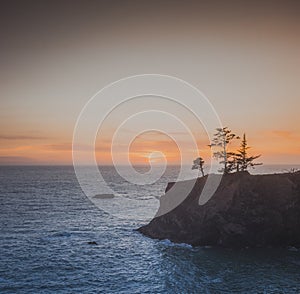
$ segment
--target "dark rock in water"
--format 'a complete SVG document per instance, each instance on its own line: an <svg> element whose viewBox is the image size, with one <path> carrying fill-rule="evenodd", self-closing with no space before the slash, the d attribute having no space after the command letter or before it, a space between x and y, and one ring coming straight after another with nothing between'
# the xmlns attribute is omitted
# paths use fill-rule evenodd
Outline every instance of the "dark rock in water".
<svg viewBox="0 0 300 294"><path fill-rule="evenodd" d="M98 194L94 196L93 197L93 198L98 199L110 199L116 197L112 194Z"/></svg>
<svg viewBox="0 0 300 294"><path fill-rule="evenodd" d="M92 245L98 245L97 242L93 241L89 241L88 243L87 241L87 244Z"/></svg>
<svg viewBox="0 0 300 294"><path fill-rule="evenodd" d="M174 209L166 214L156 217L148 224L138 229L142 233L150 237L158 239L168 239L174 242L190 244L196 246L201 246L246 247L262 247L273 246L286 247L291 246L300 248L300 173L295 173L260 175L250 175L247 171L224 176L216 192L208 202L200 206L198 202L207 177L199 178L193 189L183 202ZM168 201L167 194L162 197L160 202ZM174 183L170 183L165 191L170 189Z"/></svg>

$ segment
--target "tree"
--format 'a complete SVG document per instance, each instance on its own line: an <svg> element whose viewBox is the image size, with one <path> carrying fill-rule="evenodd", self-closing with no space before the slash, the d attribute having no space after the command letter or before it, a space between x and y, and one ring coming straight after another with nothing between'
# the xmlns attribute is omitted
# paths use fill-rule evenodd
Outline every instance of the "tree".
<svg viewBox="0 0 300 294"><path fill-rule="evenodd" d="M197 169L198 171L198 177L199 175L200 170L202 175L204 178L204 172L203 168L204 164L204 160L200 157L196 158L193 162L193 164L192 169Z"/></svg>
<svg viewBox="0 0 300 294"><path fill-rule="evenodd" d="M241 143L240 148L234 156L234 159L237 172L238 171L247 171L249 167L255 168L253 166L262 165L262 163L254 163L253 161L260 157L262 155L252 156L248 156L248 152L247 152L250 147L249 147L246 139L246 135L244 132L243 138Z"/></svg>
<svg viewBox="0 0 300 294"><path fill-rule="evenodd" d="M220 164L224 165L222 169L220 171L225 173L229 173L233 168L234 167L232 163L229 159L234 156L234 153L228 151L228 146L233 139L240 139L236 134L232 133L232 132L228 127L224 127L222 128L217 128L217 133L214 134L214 138L209 146L212 147L214 146L222 148L220 149L222 150L214 152L213 155L216 159L220 159Z"/></svg>

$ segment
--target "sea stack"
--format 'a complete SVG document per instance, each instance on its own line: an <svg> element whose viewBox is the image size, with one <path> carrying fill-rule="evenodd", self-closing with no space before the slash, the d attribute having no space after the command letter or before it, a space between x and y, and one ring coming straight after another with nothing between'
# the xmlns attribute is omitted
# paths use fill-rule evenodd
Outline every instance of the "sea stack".
<svg viewBox="0 0 300 294"><path fill-rule="evenodd" d="M224 175L217 190L209 201L203 205L198 204L200 195L206 181L207 176L198 179L192 190L182 203L166 214L156 217L148 224L138 229L142 233L150 238L165 239L178 243L186 243L195 246L218 246L234 248L251 247L300 247L300 172L279 174L257 175L252 175L247 172L238 172L232 174ZM167 194L161 197L161 204L166 200ZM173 183L168 183L166 191L172 187Z"/></svg>

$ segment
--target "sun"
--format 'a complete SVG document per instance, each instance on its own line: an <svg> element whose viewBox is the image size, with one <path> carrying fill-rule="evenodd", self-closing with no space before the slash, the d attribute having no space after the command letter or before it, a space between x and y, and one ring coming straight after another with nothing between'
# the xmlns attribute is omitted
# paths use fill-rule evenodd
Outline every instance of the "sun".
<svg viewBox="0 0 300 294"><path fill-rule="evenodd" d="M156 151L152 151L147 154L147 159L148 157L149 162L158 163L158 162L161 163L166 161L166 157L164 153L160 151L154 150Z"/></svg>

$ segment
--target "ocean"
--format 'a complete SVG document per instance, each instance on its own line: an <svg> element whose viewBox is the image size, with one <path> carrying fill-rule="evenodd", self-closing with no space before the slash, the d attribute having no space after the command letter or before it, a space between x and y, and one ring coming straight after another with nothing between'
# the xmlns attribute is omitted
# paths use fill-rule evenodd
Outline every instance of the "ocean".
<svg viewBox="0 0 300 294"><path fill-rule="evenodd" d="M1 227L0 250L0 293L300 293L300 251L294 248L272 249L249 249L237 250L203 247L194 248L186 244L174 244L167 240L152 240L138 233L136 229L146 223L154 216L159 204L158 197L162 195L168 182L176 180L177 172L176 167L169 167L158 182L143 186L129 183L118 176L112 167L102 167L105 180L116 195L132 200L130 207L118 205L118 197L111 199L94 199L84 194L77 180L72 166L0 166L0 221ZM283 172L300 166L261 166L256 169L254 173Z"/></svg>

